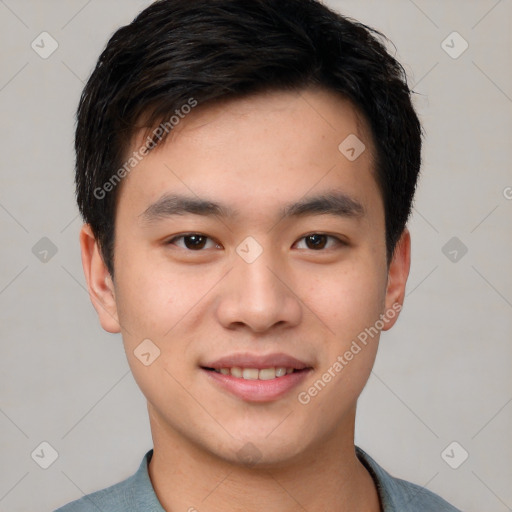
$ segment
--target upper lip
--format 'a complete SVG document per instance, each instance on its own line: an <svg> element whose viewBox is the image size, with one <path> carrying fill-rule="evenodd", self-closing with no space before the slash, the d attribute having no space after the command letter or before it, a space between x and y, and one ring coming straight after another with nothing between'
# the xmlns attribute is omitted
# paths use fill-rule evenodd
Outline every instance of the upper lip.
<svg viewBox="0 0 512 512"><path fill-rule="evenodd" d="M238 353L225 356L201 365L203 368L212 368L216 369L237 367L262 369L266 368L277 367L293 368L299 370L312 367L305 362L283 353L276 353L264 355L245 353Z"/></svg>

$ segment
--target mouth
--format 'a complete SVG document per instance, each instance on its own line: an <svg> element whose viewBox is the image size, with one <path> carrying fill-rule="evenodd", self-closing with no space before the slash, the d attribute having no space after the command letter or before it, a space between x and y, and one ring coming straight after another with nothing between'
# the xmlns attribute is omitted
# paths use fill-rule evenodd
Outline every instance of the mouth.
<svg viewBox="0 0 512 512"><path fill-rule="evenodd" d="M245 401L256 402L265 402L277 400L283 397L306 378L309 373L313 371L313 366L285 354L273 354L262 356L247 354L235 354L199 366L200 368L216 387Z"/></svg>
<svg viewBox="0 0 512 512"><path fill-rule="evenodd" d="M202 367L204 370L211 371L225 375L229 375L235 378L249 380L272 380L277 378L281 378L289 374L303 372L307 371L309 368L298 369L290 367L274 367L258 369L259 368L244 368L235 366L230 368L229 367L217 368Z"/></svg>

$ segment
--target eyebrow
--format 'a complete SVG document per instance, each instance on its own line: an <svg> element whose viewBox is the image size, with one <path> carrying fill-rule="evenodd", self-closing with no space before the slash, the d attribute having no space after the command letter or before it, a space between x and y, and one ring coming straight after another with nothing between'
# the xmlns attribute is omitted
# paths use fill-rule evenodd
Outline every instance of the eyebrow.
<svg viewBox="0 0 512 512"><path fill-rule="evenodd" d="M209 200L196 197L177 194L166 194L152 204L140 215L145 222L150 223L173 216L190 214L222 218L237 217L240 213L231 207ZM347 218L359 218L365 216L365 209L360 202L341 192L330 192L304 198L296 202L285 205L277 215L283 219L313 215L332 215Z"/></svg>

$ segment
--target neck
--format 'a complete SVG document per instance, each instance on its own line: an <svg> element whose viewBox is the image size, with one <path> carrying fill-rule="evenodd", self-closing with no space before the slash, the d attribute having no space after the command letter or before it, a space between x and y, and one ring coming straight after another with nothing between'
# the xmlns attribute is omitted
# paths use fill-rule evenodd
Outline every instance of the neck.
<svg viewBox="0 0 512 512"><path fill-rule="evenodd" d="M348 422L317 445L312 446L289 460L268 464L257 463L249 467L217 456L181 434L168 428L150 408L150 421L154 444L153 456L149 465L149 475L159 501L167 512L183 511L196 512L259 512L295 512L300 509L315 512L334 510L341 512L380 512L379 498L371 476L357 458L354 447L353 432L355 412Z"/></svg>

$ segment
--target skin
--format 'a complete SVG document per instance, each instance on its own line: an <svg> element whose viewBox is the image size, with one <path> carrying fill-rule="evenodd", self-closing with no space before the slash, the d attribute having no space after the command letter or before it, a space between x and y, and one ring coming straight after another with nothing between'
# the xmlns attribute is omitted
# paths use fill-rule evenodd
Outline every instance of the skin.
<svg viewBox="0 0 512 512"><path fill-rule="evenodd" d="M272 92L195 108L173 131L166 142L148 154L123 181L116 214L114 280L109 276L90 226L84 225L80 237L84 270L91 298L105 331L121 332L130 368L147 401L155 452L148 469L158 498L166 510L233 511L380 511L374 482L354 453L354 429L356 402L371 372L378 346L377 335L305 406L296 399L299 392L308 389L350 346L355 338L395 304L402 305L410 260L410 236L405 229L388 267L386 260L384 212L382 198L372 171L372 142L364 120L347 100L320 89L297 92ZM284 352L313 366L304 383L276 401L248 402L214 386L199 364L236 352L259 354ZM220 218L189 214L147 221L142 213L165 193L179 193L214 200L237 210L238 217ZM311 215L283 220L278 211L286 204L335 189L358 201L365 208L362 216ZM236 253L237 246L249 235L258 241L264 252L250 265ZM355 161L349 161L337 147L350 134L356 134L367 148ZM160 350L160 356L147 367L133 354L143 339L150 339ZM343 245L330 238L324 249L310 248L303 237L313 233L325 233L345 241ZM186 249L185 240L173 238L190 232L210 237L204 249ZM237 452L250 442L257 448L257 460L247 466ZM142 133L128 153L140 147ZM392 328L398 314L383 329Z"/></svg>

